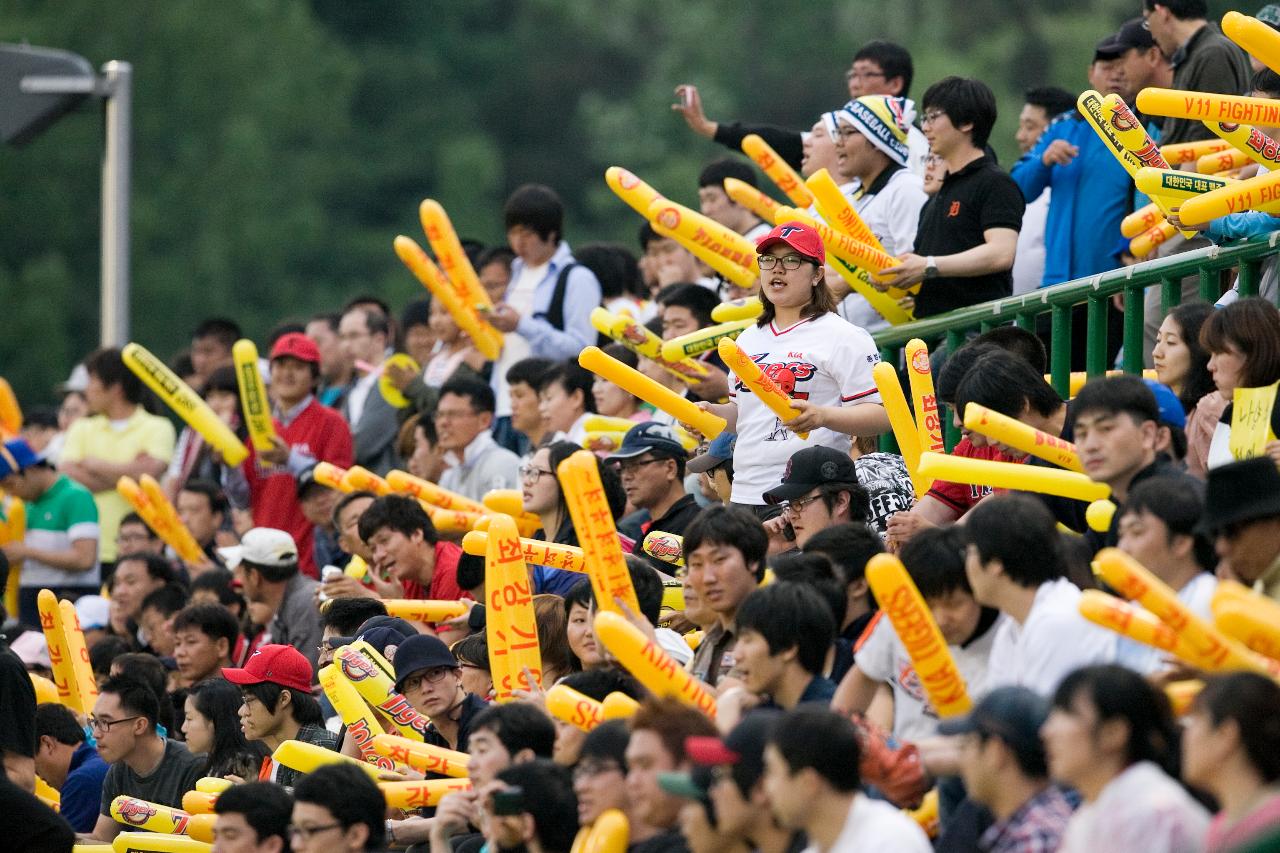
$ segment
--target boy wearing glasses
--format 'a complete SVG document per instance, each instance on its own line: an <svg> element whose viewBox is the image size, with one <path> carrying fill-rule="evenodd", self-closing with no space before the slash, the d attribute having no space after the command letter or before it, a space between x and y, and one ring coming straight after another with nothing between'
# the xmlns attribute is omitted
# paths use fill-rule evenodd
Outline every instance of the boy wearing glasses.
<svg viewBox="0 0 1280 853"><path fill-rule="evenodd" d="M99 814L93 834L94 840L110 842L125 827L110 816L110 806L116 797L124 795L180 809L183 794L194 787L196 781L202 776L205 763L202 757L191 754L184 744L160 737L155 729L159 714L159 702L153 690L142 682L125 677L112 677L103 684L88 722L96 740L99 756L111 766L103 782Z"/></svg>

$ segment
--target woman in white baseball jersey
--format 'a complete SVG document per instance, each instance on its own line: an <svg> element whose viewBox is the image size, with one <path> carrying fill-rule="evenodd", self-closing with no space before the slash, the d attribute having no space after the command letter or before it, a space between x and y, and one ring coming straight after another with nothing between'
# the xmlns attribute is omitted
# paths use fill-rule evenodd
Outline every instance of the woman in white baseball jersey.
<svg viewBox="0 0 1280 853"><path fill-rule="evenodd" d="M701 404L708 410L728 419L728 429L736 432L732 503L750 506L764 506L763 492L780 483L791 455L807 446L822 445L849 452L852 436L883 434L890 426L871 373L880 356L868 332L835 315L835 299L824 283L825 248L816 232L796 221L779 225L758 241L761 299L765 307L755 326L745 329L736 341L788 397L800 415L786 425L731 373L728 404ZM808 431L808 439L798 437Z"/></svg>

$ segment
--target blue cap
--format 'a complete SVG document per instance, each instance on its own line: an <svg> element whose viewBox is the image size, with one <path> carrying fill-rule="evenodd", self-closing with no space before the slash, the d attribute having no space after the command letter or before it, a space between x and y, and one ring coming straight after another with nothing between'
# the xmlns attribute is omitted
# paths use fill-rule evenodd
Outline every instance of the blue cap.
<svg viewBox="0 0 1280 853"><path fill-rule="evenodd" d="M39 457L25 439L17 438L5 442L0 449L0 478L22 471L41 461Z"/></svg>
<svg viewBox="0 0 1280 853"><path fill-rule="evenodd" d="M444 642L434 635L417 634L403 641L398 647L393 661L396 678L395 689L401 692L404 681L410 676L423 670L442 667L459 668L459 663Z"/></svg>
<svg viewBox="0 0 1280 853"><path fill-rule="evenodd" d="M1185 429L1186 416L1181 402L1175 393L1167 386L1152 379L1144 378L1144 382L1148 385L1154 396L1158 405L1160 423Z"/></svg>
<svg viewBox="0 0 1280 853"><path fill-rule="evenodd" d="M634 458L646 452L658 453L662 458L685 459L689 455L670 426L654 421L649 421L630 428L625 435L621 445L617 451L609 455L609 460L620 460Z"/></svg>
<svg viewBox="0 0 1280 853"><path fill-rule="evenodd" d="M709 471L723 463L732 460L736 441L736 433L731 433L726 430L708 444L706 450L688 463L687 469L694 473L703 473Z"/></svg>

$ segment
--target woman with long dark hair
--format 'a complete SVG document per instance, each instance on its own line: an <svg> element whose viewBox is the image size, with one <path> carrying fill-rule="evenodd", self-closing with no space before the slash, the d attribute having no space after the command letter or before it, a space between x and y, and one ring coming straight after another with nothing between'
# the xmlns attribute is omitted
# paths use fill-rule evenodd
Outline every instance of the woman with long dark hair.
<svg viewBox="0 0 1280 853"><path fill-rule="evenodd" d="M1201 332L1201 342L1210 355L1208 366L1218 390L1227 401L1214 433L1208 455L1208 467L1212 468L1257 454L1257 447L1248 438L1242 426L1246 418L1259 420L1266 454L1280 464L1280 408L1274 386L1280 381L1280 308L1260 297L1242 299L1214 312L1205 323ZM1253 406L1237 409L1233 400L1240 390L1270 388L1256 398Z"/></svg>
<svg viewBox="0 0 1280 853"><path fill-rule="evenodd" d="M1188 445L1186 461L1189 472L1200 477L1206 476L1208 451L1216 423L1228 401L1217 390L1208 367L1210 355L1200 341L1201 329L1215 309L1210 303L1193 301L1178 305L1165 317L1157 333L1157 338L1152 354L1157 380L1170 388L1177 394L1187 416L1185 429Z"/></svg>
<svg viewBox="0 0 1280 853"><path fill-rule="evenodd" d="M188 694L185 703L185 720L182 725L189 750L194 753L205 753L208 763L204 775L219 777L232 775L245 779L255 779L263 759L269 753L261 743L246 741L240 725L238 711L243 702L242 692L239 688L220 678L212 678L195 685Z"/></svg>

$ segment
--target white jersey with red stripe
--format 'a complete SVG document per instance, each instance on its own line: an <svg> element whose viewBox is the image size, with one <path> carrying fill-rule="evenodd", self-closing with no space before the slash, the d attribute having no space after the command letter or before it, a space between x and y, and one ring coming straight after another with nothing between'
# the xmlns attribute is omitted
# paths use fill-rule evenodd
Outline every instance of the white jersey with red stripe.
<svg viewBox="0 0 1280 853"><path fill-rule="evenodd" d="M881 402L871 371L881 357L869 333L830 313L779 330L775 323L746 328L736 342L791 399L801 399L820 406L846 406ZM731 501L755 506L765 503L763 493L779 484L792 454L808 446L827 446L847 453L851 447L851 436L824 428L811 431L806 441L784 427L777 416L731 374L729 395L738 406L737 435L733 459L734 477Z"/></svg>

